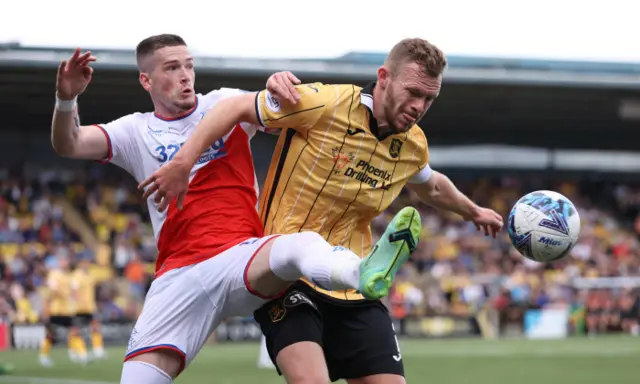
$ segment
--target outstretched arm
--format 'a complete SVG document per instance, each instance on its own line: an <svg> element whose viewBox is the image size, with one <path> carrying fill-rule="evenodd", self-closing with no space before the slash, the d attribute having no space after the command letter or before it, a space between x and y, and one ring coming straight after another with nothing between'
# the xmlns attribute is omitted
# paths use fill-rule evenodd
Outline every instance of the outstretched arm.
<svg viewBox="0 0 640 384"><path fill-rule="evenodd" d="M56 105L53 113L51 139L52 145L57 154L66 157L80 159L101 160L106 158L108 154L108 140L100 128L96 126L82 126L78 115L77 98L86 88L91 79L93 71L89 64L97 59L88 52L81 54L77 48L71 58L62 62L58 69L56 87Z"/></svg>
<svg viewBox="0 0 640 384"><path fill-rule="evenodd" d="M501 216L493 210L481 207L476 204L461 192L447 176L439 172L432 170L428 166L418 174L418 181L407 185L409 189L416 193L421 200L430 205L440 210L453 212L463 217L464 220L473 222L479 230L483 230L486 236L491 234L494 238L503 226L503 220Z"/></svg>

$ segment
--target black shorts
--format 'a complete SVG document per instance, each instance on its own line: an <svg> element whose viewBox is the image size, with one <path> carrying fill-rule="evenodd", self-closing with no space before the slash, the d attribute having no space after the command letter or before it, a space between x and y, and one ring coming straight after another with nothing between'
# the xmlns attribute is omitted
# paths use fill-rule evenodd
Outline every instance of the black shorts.
<svg viewBox="0 0 640 384"><path fill-rule="evenodd" d="M49 325L67 328L71 327L73 324L73 317L71 316L60 316L54 315L49 317L49 322L48 320Z"/></svg>
<svg viewBox="0 0 640 384"><path fill-rule="evenodd" d="M94 318L94 317L93 313L77 313L74 319L74 325L81 327L82 327L90 325Z"/></svg>
<svg viewBox="0 0 640 384"><path fill-rule="evenodd" d="M70 316L63 316L51 315L46 324L47 336L50 340L54 344L59 342L64 339L63 335L67 333L63 331L59 328L63 328L67 330L73 325L74 317Z"/></svg>
<svg viewBox="0 0 640 384"><path fill-rule="evenodd" d="M267 347L271 360L275 363L278 353L287 346L304 341L314 342L323 347L331 381L342 379L354 379L376 374L395 374L404 376L404 368L396 337L388 310L380 301L340 302L317 292L303 282L297 282L280 298L267 303L255 312L254 316L266 338Z"/></svg>

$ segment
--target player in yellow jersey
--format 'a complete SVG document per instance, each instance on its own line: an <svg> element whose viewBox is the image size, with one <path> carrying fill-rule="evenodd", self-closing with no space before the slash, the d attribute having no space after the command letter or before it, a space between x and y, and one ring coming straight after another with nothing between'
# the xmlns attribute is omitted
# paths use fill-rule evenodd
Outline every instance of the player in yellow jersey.
<svg viewBox="0 0 640 384"><path fill-rule="evenodd" d="M328 85L318 83L298 85L290 93L292 101L281 101L264 91L223 100L207 114L171 163L166 164L154 174L156 200L176 198L180 202L188 186L190 161L210 143L224 136L236 123L243 121L283 130L275 150L259 206L266 233L318 232L330 243L347 247L363 258L371 248L370 221L388 207L406 185L425 202L439 209L455 212L493 236L502 228L503 220L496 212L478 206L461 193L446 176L430 168L427 142L424 132L417 124L439 94L446 58L439 49L423 39L406 39L395 45L377 75L377 81L363 88L350 84ZM387 308L378 300L366 300L356 291L326 291L309 282L298 282L277 299L265 305L254 314L265 335L270 355L288 383L324 382L345 379L352 384L405 383L402 357Z"/></svg>
<svg viewBox="0 0 640 384"><path fill-rule="evenodd" d="M45 366L51 366L52 362L49 356L50 349L54 342L57 341L56 332L59 327L67 329L67 341L70 360L83 363L87 363L87 355L85 343L81 336L78 328L74 326L75 309L73 283L68 258L60 256L58 260L58 264L57 268L50 270L47 277L47 286L49 290L49 296L47 302L47 307L48 319L46 324L47 332L41 346L40 355L40 363Z"/></svg>
<svg viewBox="0 0 640 384"><path fill-rule="evenodd" d="M87 259L81 259L73 273L73 288L75 289L76 305L76 310L75 325L81 328L90 326L91 330L91 340L93 357L98 359L105 357L102 335L100 331L100 322L94 317L97 310L96 301L96 283L90 273L90 268L91 262Z"/></svg>

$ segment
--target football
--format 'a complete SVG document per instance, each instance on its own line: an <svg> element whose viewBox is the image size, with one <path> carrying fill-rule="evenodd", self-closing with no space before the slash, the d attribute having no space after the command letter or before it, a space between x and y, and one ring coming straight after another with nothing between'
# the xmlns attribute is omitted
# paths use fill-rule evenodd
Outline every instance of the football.
<svg viewBox="0 0 640 384"><path fill-rule="evenodd" d="M513 245L523 256L538 262L550 262L558 260L566 256L577 241L580 230L580 220L579 215L573 203L566 197L554 191L539 190L526 195L516 202L509 215L508 222L508 234Z"/></svg>

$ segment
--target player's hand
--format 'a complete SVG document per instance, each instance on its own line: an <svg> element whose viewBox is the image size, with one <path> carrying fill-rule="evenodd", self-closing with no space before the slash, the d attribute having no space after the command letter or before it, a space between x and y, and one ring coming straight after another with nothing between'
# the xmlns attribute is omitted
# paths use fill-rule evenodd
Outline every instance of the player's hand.
<svg viewBox="0 0 640 384"><path fill-rule="evenodd" d="M188 190L190 167L174 159L166 163L156 171L149 177L139 184L138 188L142 190L146 187L149 187L144 191L143 198L145 201L155 192L154 201L157 205L157 210L161 212L165 211L172 200L177 197L177 208L182 210L184 199Z"/></svg>
<svg viewBox="0 0 640 384"><path fill-rule="evenodd" d="M301 97L294 86L301 83L301 81L289 71L284 71L282 72L278 72L270 76L267 82L266 87L270 94L279 100L286 100L295 105L300 98Z"/></svg>
<svg viewBox="0 0 640 384"><path fill-rule="evenodd" d="M70 100L80 95L85 90L92 78L93 69L88 65L92 62L96 61L96 57L92 56L90 50L81 54L78 47L69 60L62 61L58 69L56 84L56 89L58 97L63 100Z"/></svg>
<svg viewBox="0 0 640 384"><path fill-rule="evenodd" d="M490 235L494 238L496 238L498 232L502 229L503 225L503 218L496 212L490 209L480 207L473 215L469 220L473 222L478 230L484 232L485 236L489 236Z"/></svg>

